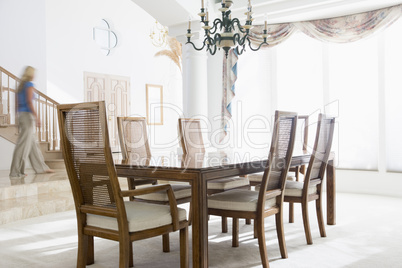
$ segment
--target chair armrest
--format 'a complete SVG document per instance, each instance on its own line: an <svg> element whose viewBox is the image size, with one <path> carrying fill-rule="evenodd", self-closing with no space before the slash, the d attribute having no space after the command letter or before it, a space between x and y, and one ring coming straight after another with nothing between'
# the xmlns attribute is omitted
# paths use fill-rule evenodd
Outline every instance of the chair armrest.
<svg viewBox="0 0 402 268"><path fill-rule="evenodd" d="M270 199L276 197L276 196L280 196L282 193L282 191L278 189L274 189L276 190L270 190L265 193L265 195L266 199Z"/></svg>
<svg viewBox="0 0 402 268"><path fill-rule="evenodd" d="M310 180L309 185L310 186L315 186L319 184L321 184L321 179L313 179L315 180Z"/></svg>
<svg viewBox="0 0 402 268"><path fill-rule="evenodd" d="M165 191L167 192L170 209L172 220L173 230L175 231L179 229L179 224L178 211L176 198L175 198L173 190L170 184L167 184L163 185L156 185L138 189L121 191L121 196L123 197L141 195L157 192L161 191Z"/></svg>
<svg viewBox="0 0 402 268"><path fill-rule="evenodd" d="M161 191L168 191L169 187L171 190L171 186L168 184L164 184L160 185L153 185L148 187L140 188L132 190L122 190L121 193L122 197L134 196L148 194Z"/></svg>
<svg viewBox="0 0 402 268"><path fill-rule="evenodd" d="M80 208L80 212L85 213L93 214L98 215L117 218L117 210L113 208L105 207L101 207L89 205L81 205Z"/></svg>

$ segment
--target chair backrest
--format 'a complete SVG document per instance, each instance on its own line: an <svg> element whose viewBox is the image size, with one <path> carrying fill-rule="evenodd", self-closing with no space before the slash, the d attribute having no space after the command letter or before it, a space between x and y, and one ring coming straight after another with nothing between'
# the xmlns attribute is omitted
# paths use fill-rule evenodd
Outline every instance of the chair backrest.
<svg viewBox="0 0 402 268"><path fill-rule="evenodd" d="M89 213L117 217L120 223L127 220L123 200L120 194L120 190L110 148L106 116L105 104L103 101L87 103L58 105L58 116L60 128L61 146L75 202L77 214L77 220L83 224L86 222L86 217L82 214Z"/></svg>
<svg viewBox="0 0 402 268"><path fill-rule="evenodd" d="M324 176L324 174L329 157L331 149L334 131L335 123L335 117L327 117L323 114L319 114L315 141L312 154L307 171L305 179L309 180L318 178L322 180Z"/></svg>
<svg viewBox="0 0 402 268"><path fill-rule="evenodd" d="M269 164L265 170L262 181L260 191L260 195L263 195L265 191L277 189L283 191L288 171L290 166L295 138L297 119L297 113L289 112L276 111L275 116L275 121L270 150L268 160L269 160Z"/></svg>
<svg viewBox="0 0 402 268"><path fill-rule="evenodd" d="M181 145L184 154L190 154L205 153L205 148L202 135L201 128L201 124L199 119L195 119L179 118L178 123L180 145Z"/></svg>
<svg viewBox="0 0 402 268"><path fill-rule="evenodd" d="M151 153L150 148L148 141L146 121L146 118L142 117L117 117L119 138L121 147L123 160L128 159L147 159L151 157Z"/></svg>
<svg viewBox="0 0 402 268"><path fill-rule="evenodd" d="M309 116L307 115L298 115L298 121L297 125L301 128L301 132L302 136L300 140L302 143L302 148L303 152L307 152L308 144L308 140L309 120ZM297 134L296 132L296 136L297 138Z"/></svg>

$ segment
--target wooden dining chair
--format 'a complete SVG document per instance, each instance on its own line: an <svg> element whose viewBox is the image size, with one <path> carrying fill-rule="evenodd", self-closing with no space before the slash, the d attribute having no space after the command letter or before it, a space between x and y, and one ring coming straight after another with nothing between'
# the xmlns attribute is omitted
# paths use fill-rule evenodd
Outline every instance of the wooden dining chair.
<svg viewBox="0 0 402 268"><path fill-rule="evenodd" d="M282 112L276 111L278 120L275 122L269 154L268 160L268 164L264 172L263 179L259 191L239 189L231 191L216 194L208 197L208 214L213 215L231 217L233 218L232 247L239 247L239 228L238 219L243 218L254 219L254 225L258 240L260 254L263 267L269 267L265 238L264 219L269 216L275 215L276 227L280 250L282 258L287 258L287 252L284 234L283 221L283 204L285 183L291 160L295 137L297 118L297 114L289 112Z"/></svg>
<svg viewBox="0 0 402 268"><path fill-rule="evenodd" d="M146 123L146 118L142 117L117 117L117 123L121 152L123 160L130 159L135 159L144 162L144 164L149 164L151 157L151 153L148 141ZM138 186L146 184L150 184L157 185L157 179L127 177L129 189L134 189Z"/></svg>
<svg viewBox="0 0 402 268"><path fill-rule="evenodd" d="M149 164L149 162L152 156L148 140L146 118L142 117L117 117L118 126L118 130L123 160L130 159L134 160L145 165ZM191 185L187 184L172 184L171 186L178 204L189 203L191 200ZM168 204L169 200L165 191L160 191L129 198L132 200L160 204ZM156 179L127 177L129 190L136 189L137 186L151 183L155 185L158 181ZM170 252L169 239L169 234L165 234L163 237L163 252ZM189 220L191 223L191 205L190 203Z"/></svg>
<svg viewBox="0 0 402 268"><path fill-rule="evenodd" d="M199 119L178 118L178 128L180 144L184 155L190 155L205 154L205 148L202 135L201 127L201 123ZM210 181L207 184L207 194L210 195L218 193L235 189L250 189L249 181L247 177L229 177ZM222 232L227 234L227 218L222 216Z"/></svg>
<svg viewBox="0 0 402 268"><path fill-rule="evenodd" d="M300 134L301 134L302 150L303 153L307 153L308 143L308 139L309 115L298 115L297 125L302 130ZM288 175L287 180L294 181L300 181L300 174L305 174L306 168L305 164L300 166L290 167ZM248 175L249 180L251 186L256 186L261 184L263 173L257 173ZM293 203L289 203L289 222L292 223L294 222L294 207ZM295 146L298 142L297 135L298 132L296 132ZM275 117L275 122L277 119ZM294 176L292 175L294 172Z"/></svg>
<svg viewBox="0 0 402 268"><path fill-rule="evenodd" d="M309 120L309 116L307 115L298 115L298 124L297 122L298 127L301 127L302 133L300 133L301 135L302 150L305 154L306 153L308 152L307 147L308 149L308 134ZM305 165L300 165L302 166L290 167L289 172L288 180L294 180L299 181L300 179L299 174L305 174L306 169ZM248 176L250 183L251 186L256 186L260 184L261 184L263 174L262 172L260 173L249 174ZM299 132L296 132L296 136L295 145L298 144L297 133ZM291 174L294 173L294 176ZM276 122L277 118L275 118Z"/></svg>
<svg viewBox="0 0 402 268"><path fill-rule="evenodd" d="M94 236L119 242L119 268L133 267L133 241L140 240L161 235L180 230L180 267L188 267L188 223L185 210L178 207L170 185L159 185L133 190L121 190L115 168L110 147L106 116L105 103L103 102L57 105L60 130L61 146L66 167L74 198L77 220L78 246L77 267L84 267L94 263ZM169 198L169 205L161 205L138 202L124 201L122 197L127 197L156 192L157 191L165 191Z"/></svg>
<svg viewBox="0 0 402 268"><path fill-rule="evenodd" d="M201 128L201 123L199 119L195 119L179 118L178 122L179 130L179 136L181 148L183 149L183 154L193 155L198 154L205 154L205 148L202 135ZM208 195L238 188L244 188L249 189L250 186L248 178L244 177L230 177L222 179L214 180L208 182Z"/></svg>
<svg viewBox="0 0 402 268"><path fill-rule="evenodd" d="M286 185L284 201L291 204L296 203L301 203L304 228L307 244L313 244L312 239L309 221L308 208L308 202L312 201L316 201L316 210L319 228L321 237L325 237L326 235L322 209L322 184L331 149L334 130L335 120L320 113L318 120L315 142L307 170L303 182L297 181L288 181Z"/></svg>

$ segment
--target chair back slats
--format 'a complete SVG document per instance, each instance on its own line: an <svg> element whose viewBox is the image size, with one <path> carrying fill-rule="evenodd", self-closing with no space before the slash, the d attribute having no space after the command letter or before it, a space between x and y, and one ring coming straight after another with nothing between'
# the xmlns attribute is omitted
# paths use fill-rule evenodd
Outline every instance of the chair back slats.
<svg viewBox="0 0 402 268"><path fill-rule="evenodd" d="M67 169L75 200L78 205L90 205L100 207L116 208L116 203L115 196L113 187L118 187L118 185L113 186L112 177L117 181L117 178L113 163L111 152L109 144L104 102L97 102L93 103L89 103L70 105L59 105L58 110L63 154L65 159Z"/></svg>
<svg viewBox="0 0 402 268"><path fill-rule="evenodd" d="M327 117L321 113L319 116L315 142L312 154L306 176L309 180L318 178L322 180L324 175L325 169L327 164L331 149L333 137L335 122L335 118L331 117Z"/></svg>
<svg viewBox="0 0 402 268"><path fill-rule="evenodd" d="M123 159L145 159L151 157L151 153L148 141L147 133L146 118L142 117L117 117L118 125L119 135L122 152Z"/></svg>
<svg viewBox="0 0 402 268"><path fill-rule="evenodd" d="M297 119L297 113L281 112L277 111L275 116L276 120L273 133L269 158L269 165L265 171L262 182L261 187L265 191L277 189L283 190L292 155L295 138Z"/></svg>
<svg viewBox="0 0 402 268"><path fill-rule="evenodd" d="M205 148L202 135L201 128L201 123L199 119L193 119L179 118L178 125L179 123L179 133L180 143L184 154L190 154L205 153Z"/></svg>

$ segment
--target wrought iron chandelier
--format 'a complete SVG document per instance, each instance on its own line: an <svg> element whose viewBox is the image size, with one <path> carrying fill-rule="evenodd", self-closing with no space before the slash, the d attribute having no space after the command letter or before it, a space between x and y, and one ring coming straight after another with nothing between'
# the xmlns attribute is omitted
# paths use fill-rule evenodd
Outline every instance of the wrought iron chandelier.
<svg viewBox="0 0 402 268"><path fill-rule="evenodd" d="M245 51L247 43L251 51L257 51L264 45L269 45L266 41L268 36L267 31L267 21L265 17L265 27L262 34L263 40L256 48L252 47L250 38L250 31L253 27L252 22L254 20L252 17L253 12L252 11L251 0L248 1L248 7L246 13L247 17L245 25L242 26L238 18L231 19L231 12L230 8L233 4L233 0L222 0L221 5L222 6L219 10L222 14L222 19L217 18L213 21L212 26L210 24L208 10L204 6L204 0L201 1L201 11L198 15L201 17L202 27L205 32L205 38L201 47L197 48L193 42L191 42L191 38L193 35L191 32L191 19L189 22L186 36L187 38L187 43L191 44L198 51L203 50L206 46L206 50L212 55L216 54L217 48L222 48L225 52L225 56L227 57L230 49L233 48L239 56L241 54Z"/></svg>

